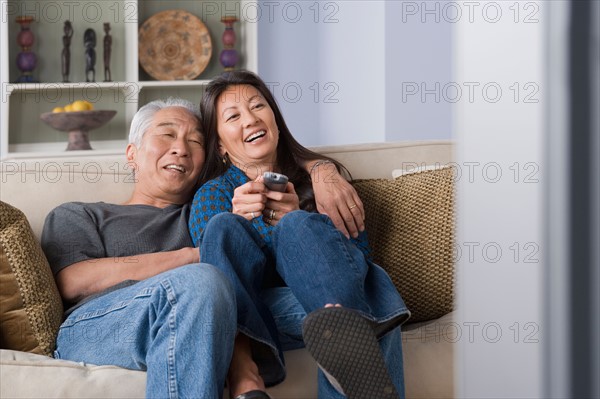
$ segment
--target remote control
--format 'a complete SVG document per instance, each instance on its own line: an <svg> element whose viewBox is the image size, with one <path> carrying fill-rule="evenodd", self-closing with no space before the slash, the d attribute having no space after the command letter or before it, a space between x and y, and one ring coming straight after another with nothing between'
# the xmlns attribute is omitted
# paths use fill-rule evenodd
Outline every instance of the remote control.
<svg viewBox="0 0 600 399"><path fill-rule="evenodd" d="M269 190L281 192L285 192L286 187L288 182L288 177L282 174L277 173L273 172L265 172L263 175L264 184L266 185Z"/></svg>

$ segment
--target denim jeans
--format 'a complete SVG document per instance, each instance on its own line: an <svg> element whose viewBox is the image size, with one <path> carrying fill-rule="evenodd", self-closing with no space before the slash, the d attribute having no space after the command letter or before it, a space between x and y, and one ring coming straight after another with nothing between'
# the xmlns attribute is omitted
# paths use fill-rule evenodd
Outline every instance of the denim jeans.
<svg viewBox="0 0 600 399"><path fill-rule="evenodd" d="M219 270L209 264L191 264L173 269L127 287L118 289L87 302L73 311L60 327L55 354L57 358L100 365L114 365L130 369L147 371L146 398L208 398L221 399L231 358L236 331L235 296L231 284Z"/></svg>
<svg viewBox="0 0 600 399"><path fill-rule="evenodd" d="M397 290L384 270L366 259L360 249L338 231L327 216L303 211L294 211L284 216L273 231L273 250L269 249L251 223L238 215L222 213L212 217L206 227L200 249L202 261L212 264L222 270L233 284L238 308L237 317L238 329L252 339L254 358L267 385L276 384L285 378L282 351L301 345L301 322L307 314L329 303L338 303L358 311L374 324L390 372L399 392L404 392L401 340L399 325L407 319L409 313ZM337 398L342 397L320 374L319 393L320 398ZM264 277L275 271L281 276L287 287L263 288Z"/></svg>
<svg viewBox="0 0 600 399"><path fill-rule="evenodd" d="M278 338L284 351L304 348L302 333L302 321L307 315L289 287L277 287L264 290L261 296L273 315L278 331ZM404 394L404 382L402 348L402 338L400 328L396 328L381 337L379 341L390 376L400 394ZM318 375L318 398L341 399L346 398L332 387L323 372L319 368Z"/></svg>

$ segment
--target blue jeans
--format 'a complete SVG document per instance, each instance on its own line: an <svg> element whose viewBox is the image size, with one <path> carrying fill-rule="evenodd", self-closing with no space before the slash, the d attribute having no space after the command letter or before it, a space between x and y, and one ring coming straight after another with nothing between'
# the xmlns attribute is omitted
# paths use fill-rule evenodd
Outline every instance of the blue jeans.
<svg viewBox="0 0 600 399"><path fill-rule="evenodd" d="M284 351L298 349L304 347L302 332L302 322L307 314L291 291L289 287L277 287L264 290L261 296L273 315L278 331L278 338ZM380 347L383 352L389 374L399 393L403 396L404 390L404 382L402 348L402 338L400 328L396 328L379 339ZM319 368L318 375L318 398L341 399L346 398L332 387L323 372Z"/></svg>
<svg viewBox="0 0 600 399"><path fill-rule="evenodd" d="M54 357L100 365L114 365L130 369L147 371L146 398L208 398L221 399L232 353L236 330L236 310L235 296L231 284L219 270L209 264L191 264L173 269L127 287L121 288L94 299L75 309L61 325Z"/></svg>
<svg viewBox="0 0 600 399"><path fill-rule="evenodd" d="M225 273L234 286L238 308L237 317L238 329L252 339L254 358L267 385L275 384L286 378L281 351L302 345L301 322L307 314L329 303L338 303L358 311L367 319L373 321L391 375L399 393L404 392L400 324L408 318L408 312L397 290L384 270L366 259L360 249L338 231L327 216L303 211L295 211L284 216L273 231L273 247L269 248L250 222L240 216L229 213L222 213L212 217L205 229L200 249L202 261L215 265ZM343 397L320 375L319 394L321 398L336 398ZM264 288L264 278L275 271L282 277L288 287Z"/></svg>

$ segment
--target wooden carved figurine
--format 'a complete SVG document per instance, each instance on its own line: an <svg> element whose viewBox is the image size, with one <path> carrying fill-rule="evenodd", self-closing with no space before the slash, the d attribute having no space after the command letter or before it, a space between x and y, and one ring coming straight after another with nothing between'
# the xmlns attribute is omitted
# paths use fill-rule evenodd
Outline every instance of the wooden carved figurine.
<svg viewBox="0 0 600 399"><path fill-rule="evenodd" d="M109 32L110 32L110 23L104 23L104 31L105 33L103 50L104 72L104 82L110 82L112 81L111 77L110 64L111 55L112 37Z"/></svg>
<svg viewBox="0 0 600 399"><path fill-rule="evenodd" d="M86 82L95 82L95 72L96 54L95 50L96 42L96 35L93 29L90 28L85 30L84 37L85 54L86 64ZM89 78L89 71L92 75L91 81Z"/></svg>
<svg viewBox="0 0 600 399"><path fill-rule="evenodd" d="M73 35L73 29L70 21L68 19L64 24L63 48L62 53L62 72L63 82L69 82L70 64L70 49L71 39Z"/></svg>

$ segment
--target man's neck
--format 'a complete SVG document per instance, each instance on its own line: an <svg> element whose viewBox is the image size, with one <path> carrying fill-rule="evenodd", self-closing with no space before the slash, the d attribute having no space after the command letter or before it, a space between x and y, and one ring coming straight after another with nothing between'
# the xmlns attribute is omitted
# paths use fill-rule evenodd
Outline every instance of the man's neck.
<svg viewBox="0 0 600 399"><path fill-rule="evenodd" d="M125 202L124 205L146 205L153 206L159 208L165 208L171 205L183 205L186 201L182 196L178 196L158 197L157 196L139 192L134 190L134 192L130 198L130 199Z"/></svg>

